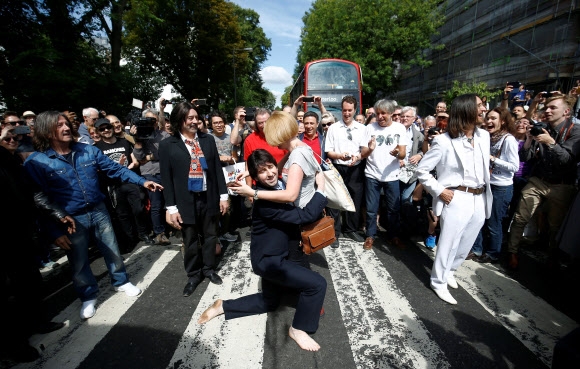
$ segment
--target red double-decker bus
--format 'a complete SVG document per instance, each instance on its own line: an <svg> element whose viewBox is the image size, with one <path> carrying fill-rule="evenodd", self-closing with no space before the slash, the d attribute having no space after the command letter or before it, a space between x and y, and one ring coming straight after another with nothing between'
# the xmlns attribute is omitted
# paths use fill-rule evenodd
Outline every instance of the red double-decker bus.
<svg viewBox="0 0 580 369"><path fill-rule="evenodd" d="M360 113L362 98L362 73L359 65L350 61L338 59L323 59L308 62L305 66L295 82L290 93L290 106L300 95L311 96L321 96L325 108L330 112L339 120L341 119L341 101L344 96L351 95L355 97L357 101L357 114ZM303 111L314 111L319 113L318 106L312 103L303 103Z"/></svg>

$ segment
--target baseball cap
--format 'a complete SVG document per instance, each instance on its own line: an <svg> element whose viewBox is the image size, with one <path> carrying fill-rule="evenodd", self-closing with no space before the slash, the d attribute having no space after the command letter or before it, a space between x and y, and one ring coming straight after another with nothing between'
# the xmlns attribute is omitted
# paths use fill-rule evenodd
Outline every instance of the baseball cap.
<svg viewBox="0 0 580 369"><path fill-rule="evenodd" d="M109 119L103 118L99 118L95 123L95 128L97 128L103 125L111 125L111 123Z"/></svg>

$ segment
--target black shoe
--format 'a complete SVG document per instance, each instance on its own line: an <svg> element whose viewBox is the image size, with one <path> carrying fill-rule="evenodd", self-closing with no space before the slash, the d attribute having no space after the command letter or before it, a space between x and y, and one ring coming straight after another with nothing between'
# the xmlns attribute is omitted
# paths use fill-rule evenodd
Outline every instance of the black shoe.
<svg viewBox="0 0 580 369"><path fill-rule="evenodd" d="M214 272L207 278L211 281L210 282L217 285L221 285L223 282L221 278L218 274Z"/></svg>
<svg viewBox="0 0 580 369"><path fill-rule="evenodd" d="M185 286L183 292L183 296L185 297L189 297L195 290L202 280L200 279L195 279L193 280L188 282Z"/></svg>
<svg viewBox="0 0 580 369"><path fill-rule="evenodd" d="M364 242L365 240L363 237L356 232L346 232L344 235L354 241L359 242Z"/></svg>
<svg viewBox="0 0 580 369"><path fill-rule="evenodd" d="M46 334L60 329L64 327L66 323L60 322L56 322L48 321L50 322L45 322L41 323L35 328L35 332L42 334Z"/></svg>
<svg viewBox="0 0 580 369"><path fill-rule="evenodd" d="M146 244L153 244L154 242L152 238L147 235L141 235L143 236L139 236L139 240L145 243Z"/></svg>
<svg viewBox="0 0 580 369"><path fill-rule="evenodd" d="M337 237L336 241L334 241L331 245L332 248L339 248L340 245L339 240Z"/></svg>
<svg viewBox="0 0 580 369"><path fill-rule="evenodd" d="M480 263L489 263L494 264L499 262L499 260L497 258L496 260L492 259L487 255L482 255L482 256L474 260Z"/></svg>
<svg viewBox="0 0 580 369"><path fill-rule="evenodd" d="M481 257L472 252L470 252L466 258L466 260L476 260L480 258Z"/></svg>

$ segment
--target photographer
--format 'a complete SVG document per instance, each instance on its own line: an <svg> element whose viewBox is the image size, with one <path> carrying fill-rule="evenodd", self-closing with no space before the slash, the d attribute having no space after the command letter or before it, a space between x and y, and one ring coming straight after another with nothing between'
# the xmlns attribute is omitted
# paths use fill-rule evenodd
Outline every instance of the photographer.
<svg viewBox="0 0 580 369"><path fill-rule="evenodd" d="M521 199L513 220L508 246L508 250L510 254L509 264L510 268L517 268L518 264L517 254L525 226L540 206L545 201L549 202L548 219L550 230L550 248L552 252L551 261L556 261L557 249L555 238L575 194L576 167L580 153L580 128L573 124L570 119L571 108L575 102L575 98L561 94L557 94L547 99L545 106L545 116L547 123L539 122L531 125L526 134L526 141L519 152L520 160L535 163L528 183L522 191Z"/></svg>
<svg viewBox="0 0 580 369"><path fill-rule="evenodd" d="M136 130L135 143L133 153L140 165L141 175L147 179L159 184L161 184L161 177L158 150L160 142L171 136L164 128L165 121L163 110L158 113L151 109L147 109L142 114L143 118L149 118L155 122L155 129L150 137L144 137ZM163 245L167 245L171 244L165 233L165 206L163 194L157 191L148 191L151 207L151 219L155 235L154 240L157 244ZM161 98L161 108L165 107L165 100ZM138 117L137 120L141 121Z"/></svg>

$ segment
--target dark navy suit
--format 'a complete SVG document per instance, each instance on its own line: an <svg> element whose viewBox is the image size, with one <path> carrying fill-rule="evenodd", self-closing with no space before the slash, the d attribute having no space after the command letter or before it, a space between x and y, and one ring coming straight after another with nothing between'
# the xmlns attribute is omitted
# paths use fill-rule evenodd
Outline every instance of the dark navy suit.
<svg viewBox="0 0 580 369"><path fill-rule="evenodd" d="M298 262L289 260L289 246L296 245L300 237L299 224L308 224L318 219L327 202L325 196L317 192L308 205L301 209L290 204L276 203L264 200L258 200L254 202L252 221L252 230L250 251L252 267L255 273L262 277L262 292L232 300L224 300L223 305L226 320L273 311L279 306L281 295L283 291L280 286L289 287L295 289L300 293L292 326L296 329L311 333L315 332L318 328L320 313L324 300L326 289L326 280L319 274L301 266Z"/></svg>

